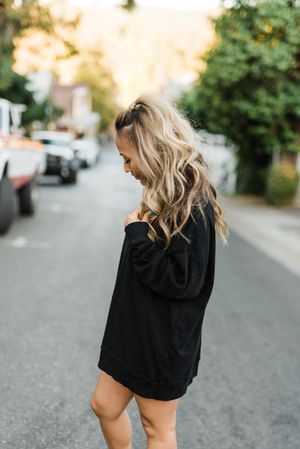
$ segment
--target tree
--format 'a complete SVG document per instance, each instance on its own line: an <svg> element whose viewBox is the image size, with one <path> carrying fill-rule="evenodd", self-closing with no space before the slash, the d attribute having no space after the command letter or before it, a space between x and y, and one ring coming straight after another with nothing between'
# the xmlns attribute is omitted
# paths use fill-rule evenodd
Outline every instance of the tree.
<svg viewBox="0 0 300 449"><path fill-rule="evenodd" d="M272 152L279 150L285 150L292 154L300 151L299 131L300 127L300 10L297 1L275 0L262 0L254 2L250 0L237 0L232 7L223 11L222 15L213 20L217 38L215 45L205 56L206 69L192 90L182 98L181 105L190 115L195 127L204 127L210 132L223 134L238 147L237 186L237 193L263 193L265 188L266 174L272 159Z"/></svg>
<svg viewBox="0 0 300 449"><path fill-rule="evenodd" d="M59 31L59 27L68 27L74 28L78 24L79 18L77 17L73 20L69 21L62 18L58 19L53 17L48 7L44 5L40 5L39 0L0 0L0 87L5 88L9 86L13 79L13 69L15 44L16 38L20 37L29 29L33 29L42 31L63 41L66 50L65 57L76 54L77 50L72 42L62 37Z"/></svg>
<svg viewBox="0 0 300 449"><path fill-rule="evenodd" d="M72 42L62 37L58 27L75 27L78 23L78 17L71 21L54 18L51 13L48 7L40 5L39 0L0 0L0 96L14 102L25 103L27 107L27 111L23 114L23 124L28 125L28 120L43 119L47 120L49 111L52 111L53 115L57 115L58 110L52 107L48 100L38 105L35 101L32 92L28 91L26 86L28 82L26 77L16 74L13 69L15 44L16 39L22 36L27 30L32 29L42 31L62 41L65 48L65 58L77 53L77 49Z"/></svg>
<svg viewBox="0 0 300 449"><path fill-rule="evenodd" d="M92 96L92 103L93 111L97 112L101 115L100 127L99 131L107 131L111 126L117 112L116 91L116 85L110 72L105 69L101 62L101 55L98 51L87 53L78 70L75 77L75 81L86 84L90 87Z"/></svg>
<svg viewBox="0 0 300 449"><path fill-rule="evenodd" d="M61 109L54 106L48 98L41 102L37 102L34 97L34 93L27 89L28 81L26 77L13 72L13 74L11 78L10 87L7 89L0 88L0 98L4 98L16 104L22 104L26 105L26 110L22 115L22 125L28 133L30 131L30 127L33 121L37 120L45 124L59 117L63 112Z"/></svg>
<svg viewBox="0 0 300 449"><path fill-rule="evenodd" d="M130 12L134 10L136 7L136 1L134 0L128 0L124 1L121 5L121 7L125 9Z"/></svg>

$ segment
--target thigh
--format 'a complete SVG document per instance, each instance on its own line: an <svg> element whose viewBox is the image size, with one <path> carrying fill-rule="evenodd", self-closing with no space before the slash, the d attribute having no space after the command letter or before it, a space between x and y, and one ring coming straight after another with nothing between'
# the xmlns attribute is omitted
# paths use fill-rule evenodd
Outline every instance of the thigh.
<svg viewBox="0 0 300 449"><path fill-rule="evenodd" d="M142 423L145 429L145 430L150 429L156 432L160 433L160 430L163 434L167 430L174 430L176 427L176 418L177 408L179 404L180 398L172 400L167 401L145 398L138 395L134 393L134 397L138 406Z"/></svg>
<svg viewBox="0 0 300 449"><path fill-rule="evenodd" d="M118 416L123 412L133 396L133 392L117 381L111 376L105 372L101 370L98 378L96 386L91 399L91 405L96 414L110 418L114 418Z"/></svg>

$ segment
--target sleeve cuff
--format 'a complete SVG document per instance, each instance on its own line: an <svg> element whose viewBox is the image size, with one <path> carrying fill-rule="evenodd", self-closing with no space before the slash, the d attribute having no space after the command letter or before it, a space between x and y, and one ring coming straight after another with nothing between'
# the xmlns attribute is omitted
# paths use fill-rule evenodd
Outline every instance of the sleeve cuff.
<svg viewBox="0 0 300 449"><path fill-rule="evenodd" d="M138 244L139 242L150 241L151 241L147 235L149 227L148 223L144 221L136 221L130 223L126 226L124 230L129 239L132 244Z"/></svg>

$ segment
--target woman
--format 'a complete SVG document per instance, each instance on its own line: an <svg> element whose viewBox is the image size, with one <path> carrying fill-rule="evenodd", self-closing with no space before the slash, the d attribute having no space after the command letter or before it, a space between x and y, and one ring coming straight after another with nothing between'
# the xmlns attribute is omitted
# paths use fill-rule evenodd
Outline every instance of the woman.
<svg viewBox="0 0 300 449"><path fill-rule="evenodd" d="M205 309L213 288L215 268L215 229L223 242L227 243L228 228L217 200L208 167L197 147L193 131L189 123L172 104L154 94L141 95L126 111L120 112L115 121L117 149L124 160L124 169L144 185L142 203L128 215L124 222L125 235L118 268L116 280L102 342L98 366L101 371L91 402L92 409L99 418L101 428L109 449L131 449L131 423L125 407L135 397L148 441L147 449L176 449L176 412L179 401L197 374L200 355L202 325Z"/></svg>

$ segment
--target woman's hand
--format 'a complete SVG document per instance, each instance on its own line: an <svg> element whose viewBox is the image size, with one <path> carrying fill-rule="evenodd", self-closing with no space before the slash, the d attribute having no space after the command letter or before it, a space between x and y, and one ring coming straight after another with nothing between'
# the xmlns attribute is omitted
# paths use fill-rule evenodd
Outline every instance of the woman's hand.
<svg viewBox="0 0 300 449"><path fill-rule="evenodd" d="M128 215L124 221L124 227L126 227L129 223L136 222L149 222L148 213L145 213L141 220L139 217L141 212L141 207L137 207L139 208L136 208L129 214Z"/></svg>

